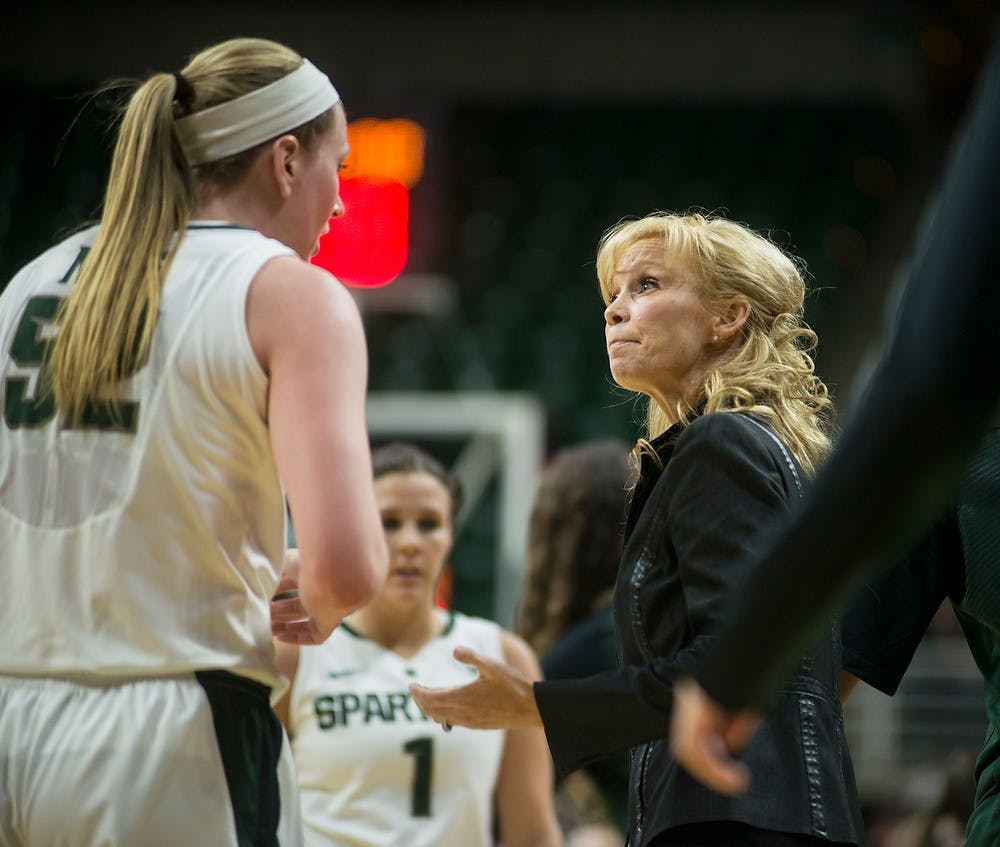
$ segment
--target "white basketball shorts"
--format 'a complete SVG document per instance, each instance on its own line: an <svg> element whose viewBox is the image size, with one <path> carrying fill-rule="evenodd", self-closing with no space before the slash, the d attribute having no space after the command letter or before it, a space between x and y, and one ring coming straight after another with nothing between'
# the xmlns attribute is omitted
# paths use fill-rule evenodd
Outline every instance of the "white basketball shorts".
<svg viewBox="0 0 1000 847"><path fill-rule="evenodd" d="M288 742L268 702L268 689L260 683L220 671L133 680L80 677L58 679L0 676L0 847L199 847L206 844L215 847L301 847L301 822Z"/></svg>

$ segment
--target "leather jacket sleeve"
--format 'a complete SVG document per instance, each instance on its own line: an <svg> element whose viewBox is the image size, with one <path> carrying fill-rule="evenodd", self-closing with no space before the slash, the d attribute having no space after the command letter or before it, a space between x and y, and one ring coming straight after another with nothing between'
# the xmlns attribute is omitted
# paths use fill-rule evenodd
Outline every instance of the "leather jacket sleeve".
<svg viewBox="0 0 1000 847"><path fill-rule="evenodd" d="M848 606L842 618L843 669L885 694L894 695L932 619L947 596L960 597L964 587L963 551L956 510L952 508L921 540L913 549L867 583Z"/></svg>
<svg viewBox="0 0 1000 847"><path fill-rule="evenodd" d="M738 420L734 414L713 414L698 419L682 431L667 465L643 502L632 507L642 509L625 544L623 571L616 589L616 626L624 667L584 679L540 682L533 686L552 754L561 774L602 756L616 753L668 734L673 682L677 677L691 672L697 660L712 643L746 575L747 564L762 535L788 509L789 493L764 427Z"/></svg>

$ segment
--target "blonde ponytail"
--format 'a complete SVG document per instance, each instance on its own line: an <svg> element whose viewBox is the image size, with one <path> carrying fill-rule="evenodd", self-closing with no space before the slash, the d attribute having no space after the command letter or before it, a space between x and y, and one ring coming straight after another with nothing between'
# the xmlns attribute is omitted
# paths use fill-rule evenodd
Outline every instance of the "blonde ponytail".
<svg viewBox="0 0 1000 847"><path fill-rule="evenodd" d="M51 347L49 366L56 403L68 423L78 422L85 411L96 409L118 416L113 390L142 364L149 355L164 280L195 203L194 178L173 132L173 105L176 83L172 74L157 74L140 86L131 97L123 117L112 160L99 233L81 268L70 295L62 303L57 318L60 328Z"/></svg>

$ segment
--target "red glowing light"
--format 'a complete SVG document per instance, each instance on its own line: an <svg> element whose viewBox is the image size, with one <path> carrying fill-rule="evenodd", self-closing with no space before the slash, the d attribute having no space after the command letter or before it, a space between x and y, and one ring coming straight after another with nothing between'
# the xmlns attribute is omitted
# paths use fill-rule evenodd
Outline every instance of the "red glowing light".
<svg viewBox="0 0 1000 847"><path fill-rule="evenodd" d="M344 217L330 219L330 231L320 239L320 250L311 262L328 270L345 284L360 287L378 287L392 282L403 271L408 253L408 216L409 198L407 188L399 182L364 178L341 179L340 193L345 209Z"/></svg>

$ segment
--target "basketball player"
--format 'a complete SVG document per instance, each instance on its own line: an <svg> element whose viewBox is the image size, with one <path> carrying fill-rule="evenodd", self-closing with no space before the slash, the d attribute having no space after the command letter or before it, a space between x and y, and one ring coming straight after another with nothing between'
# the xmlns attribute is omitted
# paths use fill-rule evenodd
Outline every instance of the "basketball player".
<svg viewBox="0 0 1000 847"><path fill-rule="evenodd" d="M280 680L274 664L269 608L285 549L284 485L296 524L301 560L297 584L307 616L276 626L279 637L304 644L324 639L347 613L371 599L384 578L387 556L373 497L364 413L367 351L354 301L334 278L307 263L330 216L342 213L337 170L348 152L343 108L328 78L292 50L271 41L238 38L203 50L179 74L154 73L131 95L120 124L100 225L71 236L19 271L0 299L0 562L5 580L0 605L0 839L2 845L275 845L297 842L297 797L279 795L283 735L268 700Z"/></svg>
<svg viewBox="0 0 1000 847"><path fill-rule="evenodd" d="M454 660L451 653L459 644L473 644L485 654L511 662L533 680L540 674L536 658L524 641L487 620L441 610L435 603L435 588L453 541L453 518L462 497L458 482L435 458L410 445L392 444L376 449L373 455L376 497L390 553L389 578L374 602L350 615L323 645L301 648L279 643L279 663L292 681L289 695L276 706L291 736L300 789L307 844L317 847L450 847L492 847L494 808L504 847L551 847L562 843L553 803L553 768L541 730L475 732L459 728L449 732L419 712L406 687L416 678L447 686L470 680L476 672Z"/></svg>

